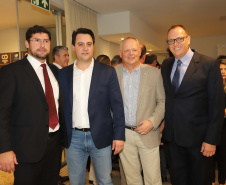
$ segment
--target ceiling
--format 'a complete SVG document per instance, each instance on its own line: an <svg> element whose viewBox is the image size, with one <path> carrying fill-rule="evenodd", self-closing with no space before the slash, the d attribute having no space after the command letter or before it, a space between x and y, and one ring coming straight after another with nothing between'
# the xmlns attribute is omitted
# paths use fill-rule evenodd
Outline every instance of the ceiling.
<svg viewBox="0 0 226 185"><path fill-rule="evenodd" d="M158 32L165 35L169 27L174 24L182 24L186 27L189 32L190 36L204 36L213 35L226 34L226 0L187 0L189 1L181 0L75 0L78 2L92 9L101 14L106 14L124 11L130 11L149 25L153 29Z"/></svg>
<svg viewBox="0 0 226 185"><path fill-rule="evenodd" d="M193 37L217 35L226 34L226 0L191 0L187 1L179 0L111 0L75 0L78 2L86 6L100 14L104 14L115 13L125 11L129 11L142 20L154 30L160 34L166 35L166 33L169 27L174 24L183 24L187 29L189 34ZM55 15L50 12L41 9L31 5L29 1L21 0L18 3L20 28L26 28L35 24L40 24L49 27L55 27ZM0 5L1 9L0 14L1 19L0 24L0 30L12 28L16 28L17 23L16 16L16 0L1 0ZM114 35L115 38L112 40L111 36L107 37L105 35L105 39L114 42L114 39L120 38L120 35Z"/></svg>

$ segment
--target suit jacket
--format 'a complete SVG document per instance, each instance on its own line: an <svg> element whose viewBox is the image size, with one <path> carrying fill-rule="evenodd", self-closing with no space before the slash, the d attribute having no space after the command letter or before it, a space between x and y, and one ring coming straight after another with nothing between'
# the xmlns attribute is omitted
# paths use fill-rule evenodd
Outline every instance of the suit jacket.
<svg viewBox="0 0 226 185"><path fill-rule="evenodd" d="M175 58L170 58L163 61L162 68L162 73L166 96L165 128L164 127L163 135L164 139L169 142L176 142L179 146L190 147L199 146L204 142L215 145L219 142L220 131L222 127L224 112L224 104L223 85L222 78L219 67L219 62L211 58L195 52L177 92L175 93L172 87L170 76L172 68Z"/></svg>
<svg viewBox="0 0 226 185"><path fill-rule="evenodd" d="M40 161L45 151L47 145L49 129L49 113L48 106L42 86L36 73L26 57L24 59L8 65L0 69L0 90L1 88L0 99L0 154L11 150L15 152L18 162L31 163ZM63 100L62 91L60 91L59 102L59 115L60 131L64 136L65 132L65 126L63 121L62 106ZM57 80L57 72L50 63L48 64L54 75Z"/></svg>
<svg viewBox="0 0 226 185"><path fill-rule="evenodd" d="M160 138L159 125L163 119L164 118L165 104L165 95L161 73L159 69L143 64L141 64L140 79L137 107L136 116L136 124L138 125L141 121L145 120L149 120L153 123L154 127L150 132L145 135L140 135L140 137L145 146L149 148L153 148L159 146L160 142ZM123 65L119 65L115 67L119 81L120 86L123 97L124 97L123 82Z"/></svg>
<svg viewBox="0 0 226 185"><path fill-rule="evenodd" d="M112 140L125 140L125 123L124 112L121 94L115 70L111 67L107 65L94 61L94 65L92 74L89 94L88 105L88 111L91 133L95 146L99 149L104 148L112 144ZM60 70L59 71L59 80L63 88L64 94L64 111L67 130L68 136L68 142L70 146L72 135L72 119L73 97L73 68L74 64L73 64ZM111 113L111 109L113 113L113 119Z"/></svg>

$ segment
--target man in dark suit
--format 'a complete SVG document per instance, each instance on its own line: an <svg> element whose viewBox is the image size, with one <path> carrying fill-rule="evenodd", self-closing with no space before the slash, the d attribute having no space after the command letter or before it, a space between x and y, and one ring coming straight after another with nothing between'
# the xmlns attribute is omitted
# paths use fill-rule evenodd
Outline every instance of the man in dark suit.
<svg viewBox="0 0 226 185"><path fill-rule="evenodd" d="M218 144L224 116L224 102L222 82L218 61L211 58L192 51L189 47L190 41L190 37L185 29L182 25L174 25L169 30L167 43L171 52L174 56L164 61L162 67L162 73L166 95L165 128L163 132L163 136L166 142L166 150L169 163L171 180L173 185L210 185L211 183L210 175L211 161L216 149L216 144Z"/></svg>
<svg viewBox="0 0 226 185"><path fill-rule="evenodd" d="M95 39L93 32L89 29L84 28L80 28L72 33L72 48L76 55L77 59L73 64L60 70L59 73L59 80L63 88L64 94L64 109L67 132L68 132L68 139L69 147L67 150L67 158L69 177L72 185L85 184L85 174L87 158L90 154L93 164L98 184L103 185L112 185L112 181L110 175L112 166L111 163L111 150L115 150L114 154L118 153L123 149L125 137L125 122L122 97L115 69L111 67L93 60L93 56Z"/></svg>
<svg viewBox="0 0 226 185"><path fill-rule="evenodd" d="M7 172L14 172L15 179L14 184L17 185L45 185L43 184L53 185L57 184L61 160L61 142L66 130L63 120L62 109L63 98L57 80L57 72L54 66L45 62L50 50L51 33L45 28L37 25L28 29L26 33L26 39L25 44L28 50L28 56L21 60L3 67L0 71L0 88L1 90L0 97L0 170ZM67 145L65 139L65 147Z"/></svg>

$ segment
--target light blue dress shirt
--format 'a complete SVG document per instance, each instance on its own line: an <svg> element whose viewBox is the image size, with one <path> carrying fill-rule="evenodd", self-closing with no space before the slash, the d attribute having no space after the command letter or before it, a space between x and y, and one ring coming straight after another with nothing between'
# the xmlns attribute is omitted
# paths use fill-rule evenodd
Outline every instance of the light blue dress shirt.
<svg viewBox="0 0 226 185"><path fill-rule="evenodd" d="M136 117L137 105L139 88L140 78L140 65L139 67L132 71L131 75L128 70L126 70L123 66L123 79L124 97L124 104L125 118L126 126L136 126Z"/></svg>
<svg viewBox="0 0 226 185"><path fill-rule="evenodd" d="M181 64L180 77L179 81L179 85L180 85L182 81L184 76L187 69L194 54L194 52L189 48L188 52L186 54L183 58L180 59L182 63ZM176 57L172 68L171 74L170 78L171 76L171 83L173 78L173 77L176 70L178 58L177 60Z"/></svg>

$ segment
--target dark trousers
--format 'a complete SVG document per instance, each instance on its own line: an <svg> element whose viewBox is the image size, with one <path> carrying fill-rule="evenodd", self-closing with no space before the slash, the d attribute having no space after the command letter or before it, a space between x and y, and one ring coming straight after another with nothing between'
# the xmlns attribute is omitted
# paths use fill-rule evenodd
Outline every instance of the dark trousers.
<svg viewBox="0 0 226 185"><path fill-rule="evenodd" d="M212 171L210 170L212 166L213 161L212 163L213 158L212 157L208 158L204 156L203 155L200 151L201 150L201 146L197 147L181 147L174 143L167 143L166 141L165 145L167 161L169 165L169 169L171 181L172 185L210 185L212 184L211 179L211 175Z"/></svg>
<svg viewBox="0 0 226 185"><path fill-rule="evenodd" d="M14 175L15 179L14 181L14 185L57 185L58 181L60 168L61 164L61 154L62 156L61 147L61 136L59 131L51 137L48 138L48 142L45 153L41 160L41 161L34 163L23 163L19 162L15 169Z"/></svg>
<svg viewBox="0 0 226 185"><path fill-rule="evenodd" d="M221 143L216 149L216 153L214 157L213 168L212 182L215 182L215 170L216 164L217 162L218 172L218 180L219 184L225 184L226 176L226 120L224 120L224 126L222 132Z"/></svg>

